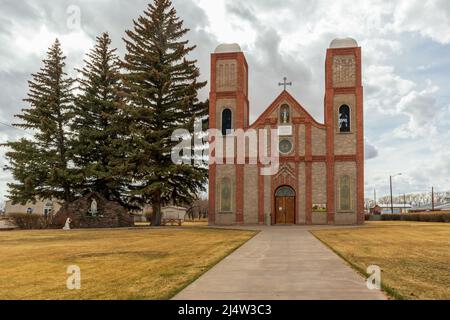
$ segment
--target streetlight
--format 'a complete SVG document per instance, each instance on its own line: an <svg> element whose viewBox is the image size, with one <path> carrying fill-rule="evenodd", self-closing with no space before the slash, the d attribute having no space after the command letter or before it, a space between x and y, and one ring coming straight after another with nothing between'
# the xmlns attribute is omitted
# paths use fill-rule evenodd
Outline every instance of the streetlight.
<svg viewBox="0 0 450 320"><path fill-rule="evenodd" d="M397 176L401 176L402 174L403 173L399 173L395 175L391 175L390 178L390 191L391 207L391 213L394 214L393 198L393 194L392 179Z"/></svg>

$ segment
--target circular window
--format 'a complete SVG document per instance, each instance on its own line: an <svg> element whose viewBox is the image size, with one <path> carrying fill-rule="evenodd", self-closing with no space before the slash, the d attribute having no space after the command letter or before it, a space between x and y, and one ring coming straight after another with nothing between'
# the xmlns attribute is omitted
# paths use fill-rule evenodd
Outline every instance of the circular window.
<svg viewBox="0 0 450 320"><path fill-rule="evenodd" d="M284 154L287 154L291 152L293 147L293 146L290 140L283 139L285 140L280 141L279 146L279 151Z"/></svg>

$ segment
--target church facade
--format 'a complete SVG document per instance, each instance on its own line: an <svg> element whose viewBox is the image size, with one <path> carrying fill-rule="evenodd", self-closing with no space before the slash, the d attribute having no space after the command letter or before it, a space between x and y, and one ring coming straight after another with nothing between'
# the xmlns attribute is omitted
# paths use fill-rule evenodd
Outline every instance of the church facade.
<svg viewBox="0 0 450 320"><path fill-rule="evenodd" d="M255 145L245 145L245 163L237 161L237 157L211 161L209 167L209 222L214 225L259 224L269 223L273 225L290 224L328 224L351 225L364 223L364 150L363 93L361 67L361 49L355 40L348 38L333 40L326 52L325 77L324 124L317 121L285 89L253 124L249 123L248 75L249 71L245 56L238 45L220 45L211 56L210 128L223 134L225 143L236 149L235 144L230 144L236 131L248 132L252 130L278 133L277 140L269 139L263 145L259 140L257 145L267 149L267 155L276 149L279 164L276 171L271 174L261 174L265 164L260 161L251 161L250 154ZM213 147L209 157L215 157L217 151ZM261 140L262 135L255 135Z"/></svg>

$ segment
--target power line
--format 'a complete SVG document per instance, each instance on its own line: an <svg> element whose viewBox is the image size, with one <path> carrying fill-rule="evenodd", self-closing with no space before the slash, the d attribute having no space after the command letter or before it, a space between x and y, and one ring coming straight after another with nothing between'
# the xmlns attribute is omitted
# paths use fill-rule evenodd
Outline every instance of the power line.
<svg viewBox="0 0 450 320"><path fill-rule="evenodd" d="M1 121L0 120L0 125L4 125L5 126L16 130L21 131L31 136L33 136L33 135L25 130L14 126L3 122Z"/></svg>

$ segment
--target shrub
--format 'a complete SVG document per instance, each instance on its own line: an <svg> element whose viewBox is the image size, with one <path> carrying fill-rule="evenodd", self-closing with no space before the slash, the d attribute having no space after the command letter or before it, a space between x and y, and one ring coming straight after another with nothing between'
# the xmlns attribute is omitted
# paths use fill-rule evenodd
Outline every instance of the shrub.
<svg viewBox="0 0 450 320"><path fill-rule="evenodd" d="M366 214L365 217L366 221L382 221L382 215L380 214Z"/></svg>
<svg viewBox="0 0 450 320"><path fill-rule="evenodd" d="M46 229L50 227L52 221L51 217L47 217L39 215L33 214L9 214L9 216L17 226L21 229L29 229L27 230L36 229Z"/></svg>
<svg viewBox="0 0 450 320"><path fill-rule="evenodd" d="M381 220L384 221L398 221L403 220L400 218L402 218L400 214L384 214L386 215L382 215Z"/></svg>
<svg viewBox="0 0 450 320"><path fill-rule="evenodd" d="M382 221L405 221L428 222L435 222L450 223L450 213L441 213L435 212L433 213L420 213L398 214L390 214L382 215Z"/></svg>

